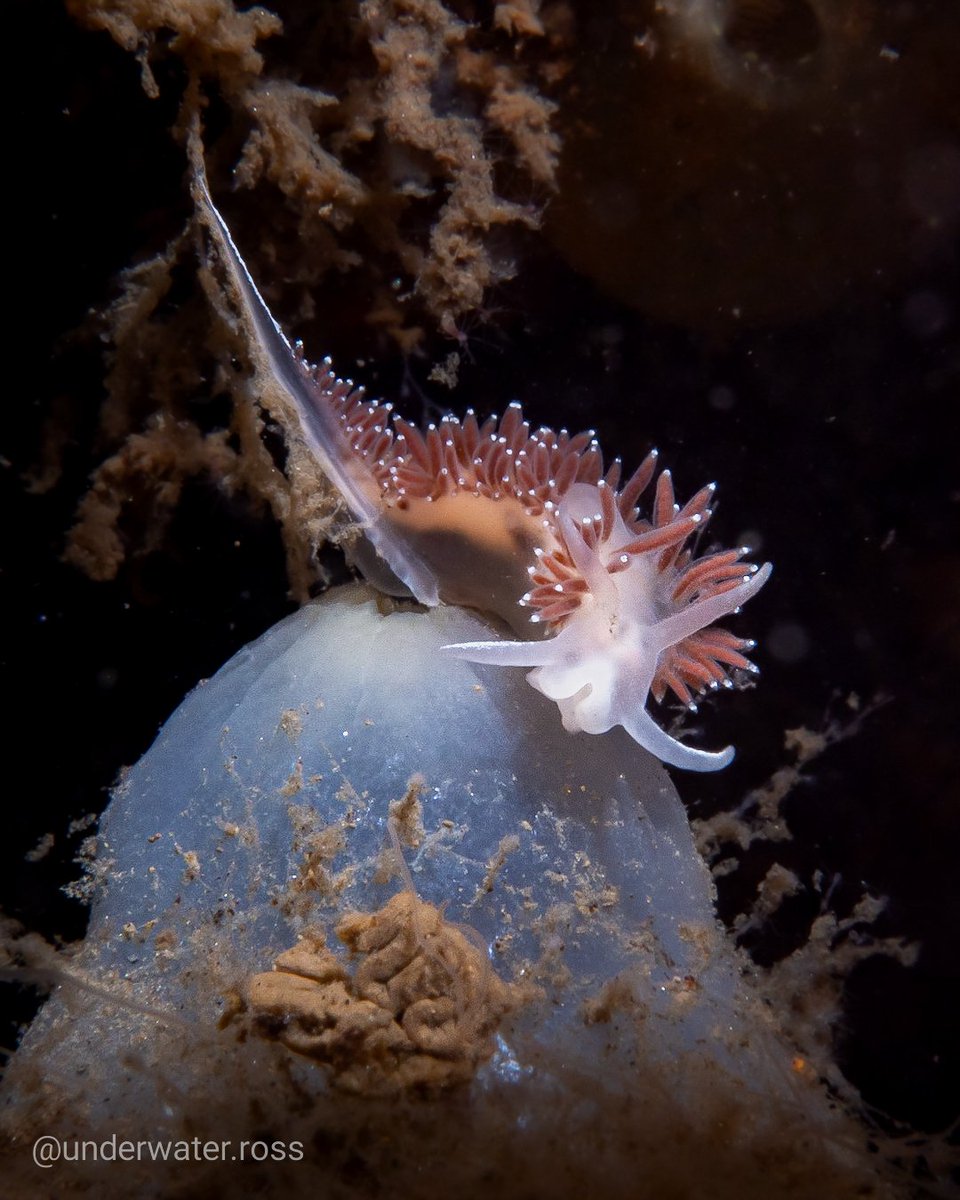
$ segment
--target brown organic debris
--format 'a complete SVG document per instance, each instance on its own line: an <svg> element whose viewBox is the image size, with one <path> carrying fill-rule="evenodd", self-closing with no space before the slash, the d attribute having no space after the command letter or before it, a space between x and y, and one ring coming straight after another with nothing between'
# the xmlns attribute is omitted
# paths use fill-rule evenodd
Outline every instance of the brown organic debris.
<svg viewBox="0 0 960 1200"><path fill-rule="evenodd" d="M460 336L463 320L477 317L490 290L515 274L524 230L535 229L553 187L560 142L552 127L555 103L546 93L560 77L568 46L564 22L547 20L555 5L519 0L465 21L454 0L338 0L291 16L286 40L280 18L263 6L240 10L233 0L67 0L77 22L105 32L138 59L146 94L155 97L168 73L155 68L174 61L188 77L172 136L178 138L217 101L224 129L208 144L209 174L264 294L295 332L321 312L321 334L337 336L337 320L368 327L373 348L386 337L405 355L421 350L424 337ZM279 417L250 383L243 340L211 299L217 286L203 269L193 296L179 288L171 305L172 281L196 275L197 240L190 225L172 235L165 251L129 269L120 280L120 296L93 324L108 346L106 388L94 450L101 457L68 543L67 557L96 579L112 579L125 559L157 548L187 481L201 476L267 506L283 532L292 595L302 602L322 575L315 552L329 534L330 498L295 441L279 470L261 435ZM214 396L228 397L234 407L223 428L201 428L195 410ZM57 462L44 463L36 486L51 487L59 475ZM52 427L45 437L51 455L70 440ZM315 358L332 348L326 341L309 347ZM70 422L70 414L53 414L51 426Z"/></svg>
<svg viewBox="0 0 960 1200"><path fill-rule="evenodd" d="M352 974L320 937L307 937L277 958L273 970L252 976L246 993L257 1031L329 1067L334 1085L353 1092L388 1095L411 1087L433 1089L466 1082L494 1050L493 1036L503 1016L518 1003L518 994L495 974L482 948L474 946L460 929L444 920L438 909L405 890L376 912L349 916L340 921L335 931L356 959Z"/></svg>

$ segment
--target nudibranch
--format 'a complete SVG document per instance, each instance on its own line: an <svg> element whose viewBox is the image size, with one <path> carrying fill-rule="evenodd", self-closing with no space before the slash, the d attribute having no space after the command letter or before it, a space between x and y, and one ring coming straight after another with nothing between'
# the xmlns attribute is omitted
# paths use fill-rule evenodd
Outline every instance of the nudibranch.
<svg viewBox="0 0 960 1200"><path fill-rule="evenodd" d="M714 485L705 486L683 505L677 504L669 470L658 472L655 450L622 485L619 459L606 470L592 431L571 437L565 430L531 429L518 404L510 404L502 419L449 416L421 431L335 373L329 359L313 367L273 320L198 169L194 200L232 283L262 361L293 402L304 438L366 540L355 562L374 585L431 606L443 603L465 606L503 621L519 638L447 645L445 651L472 662L530 668L528 682L558 704L566 730L600 733L618 725L666 764L704 772L723 768L735 751L705 752L671 737L646 710L649 695L659 702L670 692L692 710L697 694L732 684L735 673L757 670L744 654L755 644L713 624L739 609L766 582L772 568L745 562L746 547L695 556L693 544L710 518ZM653 491L645 516L637 505L647 490Z"/></svg>

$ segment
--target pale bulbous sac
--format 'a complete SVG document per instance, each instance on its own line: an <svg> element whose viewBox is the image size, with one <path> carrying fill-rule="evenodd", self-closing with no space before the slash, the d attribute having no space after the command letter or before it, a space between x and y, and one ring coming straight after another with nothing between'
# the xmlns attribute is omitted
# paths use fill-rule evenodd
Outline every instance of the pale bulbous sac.
<svg viewBox="0 0 960 1200"><path fill-rule="evenodd" d="M419 815L400 828L402 848L422 900L449 904L448 919L467 922L490 944L503 940L498 960L508 970L536 952L538 916L565 893L571 837L585 854L581 885L591 892L623 891L608 915L625 929L648 925L674 971L699 963L699 949L684 941L683 924L714 930L711 878L697 852L682 803L662 766L620 730L602 739L565 733L549 700L528 687L520 673L496 670L440 653L443 645L474 640L487 629L477 616L444 604L423 613L407 603L387 604L365 585L335 588L276 625L187 697L141 762L125 775L100 828L116 867L93 907L92 926L161 919L187 904L212 915L226 896L236 897L249 950L284 943L304 919L318 903L329 918L382 904L404 883L390 853L387 818L417 779L409 804ZM607 920L576 913L577 941L564 956L569 966L616 974L624 951ZM502 839L518 839L489 879ZM316 886L298 887L304 862L311 863ZM191 866L172 846L195 854L196 878L185 880Z"/></svg>
<svg viewBox="0 0 960 1200"><path fill-rule="evenodd" d="M777 1007L754 998L740 958L713 913L713 886L675 789L662 765L618 728L600 738L564 732L552 704L518 674L458 660L439 648L484 636L481 620L451 605L420 611L357 586L333 590L272 628L186 697L141 761L124 774L101 820L90 880L93 901L87 937L65 961L57 987L4 1072L0 1132L21 1147L53 1129L61 1139L241 1139L277 1137L308 1149L288 1180L290 1195L356 1194L357 1171L342 1176L343 1154L310 1152L337 1137L389 1194L418 1196L480 1193L503 1156L527 1175L517 1193L573 1199L587 1174L604 1196L632 1195L638 1157L644 1162L644 1195L785 1196L806 1200L855 1195L850 1176L870 1182L845 1117L813 1073L796 1073L796 1048L773 1028ZM184 1162L111 1162L100 1195L169 1194L182 1184ZM417 942L442 995L419 1001L407 958ZM373 921L403 910L418 914L363 951L359 936ZM413 1062L395 1049L403 1030L419 1037L412 1094L404 1088ZM461 1029L479 1029L485 1043L466 1057L452 1058ZM96 1164L56 1163L61 1181L85 1181ZM31 1194L38 1168L20 1151L13 1166L34 1182L10 1194ZM436 940L440 913L462 950ZM692 1143L711 1152L691 1157L675 1149ZM393 1083L391 1103L370 1103ZM468 948L472 975L457 975ZM423 1094L427 1080L446 1092Z"/></svg>

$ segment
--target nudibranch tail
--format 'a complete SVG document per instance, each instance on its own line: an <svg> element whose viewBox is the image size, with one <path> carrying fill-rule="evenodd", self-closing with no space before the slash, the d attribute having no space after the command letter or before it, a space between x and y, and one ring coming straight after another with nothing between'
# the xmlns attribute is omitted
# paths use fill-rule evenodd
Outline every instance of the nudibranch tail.
<svg viewBox="0 0 960 1200"><path fill-rule="evenodd" d="M264 367L292 400L303 435L326 475L382 560L416 599L430 607L439 604L438 584L433 572L411 548L392 545L392 530L381 521L381 485L375 465L394 440L388 424L393 406L365 400L363 389L337 377L328 358L316 368L305 359L300 343L292 347L261 295L224 220L212 200L201 158L195 165L193 192L196 205L229 273Z"/></svg>
<svg viewBox="0 0 960 1200"><path fill-rule="evenodd" d="M650 696L659 702L670 692L692 710L697 696L756 670L745 654L754 645L713 623L736 611L764 585L772 568L744 562L745 547L694 557L694 544L710 520L715 485L706 485L681 507L669 471L658 472L655 450L622 486L619 459L606 469L594 435L531 427L516 402L499 418L449 417L421 431L334 374L329 360L314 368L287 339L269 311L209 194L201 164L196 166L194 193L199 211L231 279L259 366L287 393L307 443L391 577L429 607L443 602L468 606L501 619L521 638L451 645L445 651L479 663L528 667L530 684L558 703L565 728L597 734L621 724L635 740L669 764L702 771L723 768L733 757L732 747L712 754L677 741L656 724L645 707ZM645 515L641 515L640 498L653 487Z"/></svg>

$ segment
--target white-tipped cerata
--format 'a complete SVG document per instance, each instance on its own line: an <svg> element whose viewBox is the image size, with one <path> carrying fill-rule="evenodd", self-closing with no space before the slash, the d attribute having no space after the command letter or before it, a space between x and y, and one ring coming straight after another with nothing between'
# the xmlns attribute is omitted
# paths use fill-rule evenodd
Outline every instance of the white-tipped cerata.
<svg viewBox="0 0 960 1200"><path fill-rule="evenodd" d="M672 738L650 717L648 700L661 701L669 691L691 710L697 696L756 670L744 653L754 645L713 623L738 609L764 585L772 568L744 562L744 547L695 557L692 544L710 520L714 485L707 485L681 506L668 471L657 472L656 450L622 486L619 459L606 470L592 431L576 435L543 427L531 429L518 403L509 404L501 419L449 416L421 431L334 374L329 358L313 368L272 317L207 189L201 156L195 152L195 200L250 333L253 359L283 388L298 416L302 435L353 517L351 536L361 529L375 554L352 547L356 562L379 587L407 590L423 604L455 603L497 616L520 638L450 645L446 652L480 663L528 667L530 684L557 703L566 729L599 734L617 725L667 764L700 771L722 768L733 758L733 748L710 754ZM640 497L649 494L641 516Z"/></svg>

